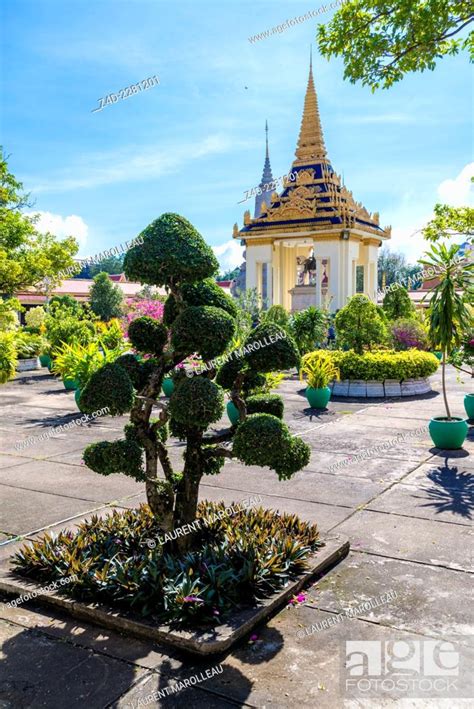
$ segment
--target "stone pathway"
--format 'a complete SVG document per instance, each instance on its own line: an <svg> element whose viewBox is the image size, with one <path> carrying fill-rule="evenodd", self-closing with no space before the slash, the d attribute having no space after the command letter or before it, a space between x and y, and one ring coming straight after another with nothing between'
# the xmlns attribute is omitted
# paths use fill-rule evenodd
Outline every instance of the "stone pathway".
<svg viewBox="0 0 474 709"><path fill-rule="evenodd" d="M55 709L155 706L178 707L331 707L364 706L396 706L398 697L422 697L420 706L472 706L472 670L473 472L473 427L463 451L445 452L433 448L426 426L432 416L444 413L438 373L431 379L434 392L421 398L384 401L335 400L318 416L308 408L298 381L286 381L281 389L285 399L285 418L293 433L303 436L313 449L310 465L291 480L280 483L273 472L228 461L221 475L205 479L201 496L230 503L261 494L264 506L297 514L318 524L323 535L340 532L350 538L351 552L347 558L309 589L306 604L283 610L257 631L258 641L241 643L228 655L202 661L170 651L165 647L108 632L29 602L13 610L0 601L0 709L44 707ZM144 501L143 486L124 476L101 477L81 465L81 451L92 441L120 437L125 419L102 418L17 451L15 445L78 416L72 395L44 371L22 375L0 390L0 559L10 555L17 534L27 537L44 528L57 529L95 511L104 514L113 507L133 507ZM386 685L371 694L360 680L358 695L353 686L360 677L344 669L347 650L358 650L375 657L390 652L406 653L409 642L415 658L401 665L416 673L416 663L427 658L435 645L451 670L442 676L438 663L426 686L420 683L418 693L398 694L384 663L370 676ZM459 384L453 371L448 372L453 415L465 415L462 404L464 392L472 390L472 379ZM195 676L199 678L188 688L166 697L165 687ZM358 609L353 619L345 612L373 598L375 608ZM207 672L221 662L224 671L202 682ZM354 460L356 455L387 443L367 459ZM381 597L391 591L396 598L384 603ZM180 445L173 447L173 459L180 459ZM450 680L448 693L440 685ZM453 644L438 647L441 639Z"/></svg>

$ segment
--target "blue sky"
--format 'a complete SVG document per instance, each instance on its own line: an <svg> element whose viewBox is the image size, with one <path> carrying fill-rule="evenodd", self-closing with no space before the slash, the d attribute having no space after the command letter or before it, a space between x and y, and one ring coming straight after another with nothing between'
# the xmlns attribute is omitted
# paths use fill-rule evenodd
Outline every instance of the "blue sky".
<svg viewBox="0 0 474 709"><path fill-rule="evenodd" d="M80 239L80 256L91 255L135 237L150 221L169 210L186 216L218 251L223 266L235 265L241 260L237 244L230 243L234 221L241 226L245 208L253 207L253 200L239 205L245 190L259 184L264 160L264 120L269 120L271 160L274 178L290 170L297 140L308 73L309 45L314 42L316 22L329 20L334 10L252 44L247 38L321 6L322 2L236 1L217 2L140 0L16 0L0 3L2 43L2 88L1 141L10 157L10 168L36 200L35 210L43 213L41 223L59 235L71 233ZM434 72L412 75L391 89L373 94L369 89L342 81L342 62L323 60L313 47L314 73L326 143L334 169L343 174L347 186L370 211L379 211L382 225L393 224L392 249L403 251L413 261L421 253L422 239L412 235L430 216L434 202L467 203L472 161L472 70L465 55L441 60ZM98 99L156 74L161 84L94 113Z"/></svg>

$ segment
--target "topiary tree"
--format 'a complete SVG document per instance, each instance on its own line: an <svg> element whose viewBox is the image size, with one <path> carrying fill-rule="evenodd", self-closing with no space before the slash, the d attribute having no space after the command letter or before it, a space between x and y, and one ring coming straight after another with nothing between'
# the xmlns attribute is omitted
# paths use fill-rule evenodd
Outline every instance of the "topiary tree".
<svg viewBox="0 0 474 709"><path fill-rule="evenodd" d="M101 272L94 277L94 282L90 289L90 305L93 312L102 320L107 322L113 318L122 316L123 294L119 286L111 281L107 273Z"/></svg>
<svg viewBox="0 0 474 709"><path fill-rule="evenodd" d="M203 475L218 474L226 458L236 457L248 465L267 465L281 478L288 478L309 462L310 449L304 442L291 436L287 427L281 420L282 408L276 399L268 397L251 402L252 414L248 415L243 395L263 379L262 373L298 366L300 356L295 343L276 323L264 323L252 331L240 349L228 352L235 335L237 313L233 301L211 280L218 268L215 255L187 219L175 214L164 214L144 230L141 243L132 247L125 256L124 269L128 278L153 286L164 286L168 292L163 323L147 317L138 318L129 325L129 339L140 355L123 355L94 374L81 394L79 405L86 412L107 406L113 415L129 412L130 418L121 441L95 443L85 450L84 461L92 470L105 475L119 472L144 481L149 506L164 533L177 530L196 519L199 487ZM240 416L238 425L217 433L207 430L222 417L224 407L224 389L228 390ZM199 375L181 368L188 355L197 355L206 360L215 359L225 353L227 360L217 373L214 364ZM173 468L166 444L170 434L185 442L184 463L179 471ZM157 400L164 377L178 368L180 374L175 377L175 388L167 404ZM187 550L192 542L192 535L177 535L174 544L180 552ZM153 408L159 409L158 417L153 416ZM158 462L164 476L159 477Z"/></svg>
<svg viewBox="0 0 474 709"><path fill-rule="evenodd" d="M338 342L343 346L354 349L358 354L362 354L365 346L371 349L373 345L382 344L387 340L387 331L386 326L377 306L365 295L358 294L349 299L348 304L337 313L335 320Z"/></svg>
<svg viewBox="0 0 474 709"><path fill-rule="evenodd" d="M315 347L320 345L324 339L326 334L328 323L327 315L321 310L314 306L311 306L301 311L296 312L291 316L289 324L290 331L296 342L300 352L302 355L315 349Z"/></svg>
<svg viewBox="0 0 474 709"><path fill-rule="evenodd" d="M387 291L383 299L383 308L388 319L391 320L396 320L402 318L410 318L415 316L415 307L409 296L407 289L402 286L394 284L396 286Z"/></svg>

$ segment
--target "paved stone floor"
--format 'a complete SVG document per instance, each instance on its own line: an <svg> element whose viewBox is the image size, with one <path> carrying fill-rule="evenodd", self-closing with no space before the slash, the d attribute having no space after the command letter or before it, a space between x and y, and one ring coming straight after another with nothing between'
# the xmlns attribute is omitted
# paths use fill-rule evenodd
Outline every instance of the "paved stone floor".
<svg viewBox="0 0 474 709"><path fill-rule="evenodd" d="M432 377L433 393L424 397L381 401L334 400L319 414L308 408L298 381L286 381L281 388L285 401L287 422L294 433L303 436L313 449L310 464L290 481L279 482L273 472L228 461L221 475L204 480L201 497L232 502L260 493L264 506L295 513L318 524L323 535L342 533L350 539L351 551L348 557L308 589L308 602L296 608L286 608L257 630L258 641L241 643L225 656L203 661L171 651L165 647L107 632L30 602L13 609L0 602L0 709L42 707L53 709L154 706L185 707L233 707L459 706L472 705L472 565L473 458L473 427L463 450L451 452L434 449L425 426L431 417L443 413L439 373ZM0 390L0 559L10 555L18 535L25 537L45 528L58 529L94 511L136 506L144 500L143 486L124 476L101 477L81 466L81 452L90 441L119 437L125 419L103 418L18 451L15 444L78 417L73 396L45 371L23 374ZM408 683L409 691L397 693L386 661L369 673L378 682L376 695L367 692L367 679L359 681L359 694L352 688L359 677L344 669L347 651L360 650L373 658L406 653L409 642L414 658L400 663L416 674L421 655L431 685ZM153 699L154 692L222 663L223 672L165 699ZM448 377L453 414L465 416L462 401L465 391L472 391L472 379L459 384L452 370ZM390 591L397 597L351 618L337 615ZM441 660L431 676L425 665L434 646ZM385 447L365 460L350 460L354 455L387 442ZM172 451L176 461L182 452L177 444ZM440 675L439 664L446 668L447 676ZM440 639L453 643L439 647Z"/></svg>

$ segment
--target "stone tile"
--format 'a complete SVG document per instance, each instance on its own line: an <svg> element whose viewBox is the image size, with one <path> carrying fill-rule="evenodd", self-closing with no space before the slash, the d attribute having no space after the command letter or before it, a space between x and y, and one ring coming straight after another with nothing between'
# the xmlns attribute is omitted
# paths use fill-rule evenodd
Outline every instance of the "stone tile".
<svg viewBox="0 0 474 709"><path fill-rule="evenodd" d="M0 602L0 618L20 626L26 629L36 631L65 642L74 643L98 653L104 653L114 658L148 669L154 668L166 662L170 672L177 673L183 666L183 659L178 659L172 648L163 649L156 643L127 636L85 622L67 615L58 609L47 606L40 606L31 601L15 608L7 605L7 597L4 603Z"/></svg>
<svg viewBox="0 0 474 709"><path fill-rule="evenodd" d="M374 704L347 704L351 697L347 694L343 685L346 675L345 665L347 641L377 641L424 640L423 636L413 634L357 619L334 625L330 629L297 638L297 632L305 633L305 629L328 618L328 614L305 606L283 611L257 632L259 639L255 644L243 644L234 650L223 663L225 670L216 680L213 690L222 692L225 697L249 706L286 708L293 707L332 709L348 706L399 707L397 695L377 696ZM472 696L472 680L468 667L473 657L473 651L465 645L454 643L461 660L461 675L457 681L464 697ZM226 671L229 666L245 677L245 682L226 684ZM433 704L420 704L419 706L438 706L435 694Z"/></svg>
<svg viewBox="0 0 474 709"><path fill-rule="evenodd" d="M142 669L69 643L51 639L3 621L0 626L2 669L1 695L2 705L9 707L35 707L49 709L60 709L67 705L71 709L89 707L93 709L99 709L118 699L123 692L144 673Z"/></svg>
<svg viewBox="0 0 474 709"><path fill-rule="evenodd" d="M420 633L428 636L443 637L454 636L462 643L473 644L472 626L474 618L473 606L465 603L466 575L462 572L367 554L350 552L349 556L308 590L308 605L334 613L340 613L349 608L354 608L371 599L380 599L381 594L394 590L397 594L394 599L369 611L362 612L356 617L402 630ZM350 623L352 619L348 618L342 622Z"/></svg>
<svg viewBox="0 0 474 709"><path fill-rule="evenodd" d="M415 517L470 526L473 517L474 503L474 476L470 475L470 481L462 488L446 488L435 483L416 487L412 485L398 484L367 504L367 509L403 515L410 518Z"/></svg>
<svg viewBox="0 0 474 709"><path fill-rule="evenodd" d="M347 520L336 527L334 531L346 535L349 539L352 549L439 566L462 570L473 570L472 548L474 532L466 526L415 518L408 518L396 515L364 510L354 514Z"/></svg>
<svg viewBox="0 0 474 709"><path fill-rule="evenodd" d="M0 497L2 501L0 509L0 529L11 535L24 535L78 515L84 514L101 507L101 504L79 499L29 490L22 490L20 495L18 488L0 484Z"/></svg>
<svg viewBox="0 0 474 709"><path fill-rule="evenodd" d="M1 472L5 469L15 466L24 464L26 459L24 457L13 455L0 454L0 482L2 478ZM0 433L0 439L1 437L1 431Z"/></svg>
<svg viewBox="0 0 474 709"><path fill-rule="evenodd" d="M211 487L225 488L229 491L236 490L264 494L274 487L275 497L332 504L336 503L340 506L355 507L368 501L381 492L389 483L382 484L374 483L369 480L358 480L349 477L326 475L310 471L306 469L295 474L290 480L278 481L274 471L253 466L245 466L236 462L232 461L230 465L226 464L223 471L217 476L205 479L202 484L206 485L211 482Z"/></svg>
<svg viewBox="0 0 474 709"><path fill-rule="evenodd" d="M33 461L0 472L0 480L2 484L11 486L19 489L18 494L22 494L20 490L25 489L64 496L70 498L76 498L93 502L110 502L129 495L137 494L143 490L143 483L138 483L128 476L120 475L102 476L89 469L84 465L78 467L70 465L63 465L49 461Z"/></svg>

